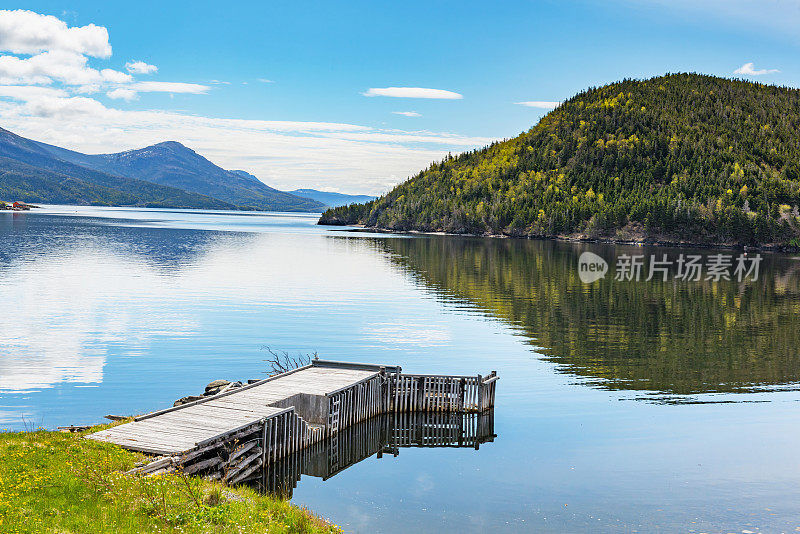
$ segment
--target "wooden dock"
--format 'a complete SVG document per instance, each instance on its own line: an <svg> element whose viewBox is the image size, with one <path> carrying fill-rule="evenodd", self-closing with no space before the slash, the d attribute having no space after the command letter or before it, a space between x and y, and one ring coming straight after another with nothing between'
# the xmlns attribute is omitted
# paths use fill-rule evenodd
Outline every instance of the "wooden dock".
<svg viewBox="0 0 800 534"><path fill-rule="evenodd" d="M226 481L233 483L246 479L260 467L277 461L325 439L336 436L341 430L380 414L425 412L480 413L493 407L497 375L493 372L486 376L404 375L400 367L314 360L308 365L248 385L189 403L137 417L134 421L89 435L90 439L114 443L128 449L166 457L155 462L143 472L180 469L189 474L210 470L221 472Z"/></svg>

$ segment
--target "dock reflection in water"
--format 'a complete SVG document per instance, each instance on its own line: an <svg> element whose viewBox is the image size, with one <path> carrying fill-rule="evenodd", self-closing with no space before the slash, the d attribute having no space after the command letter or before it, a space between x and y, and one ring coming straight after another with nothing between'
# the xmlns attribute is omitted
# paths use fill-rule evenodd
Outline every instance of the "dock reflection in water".
<svg viewBox="0 0 800 534"><path fill-rule="evenodd" d="M300 452L272 463L243 482L257 490L290 500L302 475L317 477L326 480L355 464L375 455L380 458L386 455L398 456L401 448L419 447L436 448L473 448L477 451L481 444L494 441L494 410L489 410L482 413L394 413L377 416L342 430L332 437L312 445Z"/></svg>

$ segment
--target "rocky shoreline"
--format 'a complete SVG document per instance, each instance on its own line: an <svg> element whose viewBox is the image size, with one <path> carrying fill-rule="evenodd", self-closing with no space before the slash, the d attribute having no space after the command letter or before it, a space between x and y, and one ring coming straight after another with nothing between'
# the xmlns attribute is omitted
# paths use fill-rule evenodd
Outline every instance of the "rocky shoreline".
<svg viewBox="0 0 800 534"><path fill-rule="evenodd" d="M404 235L458 236L463 237L476 237L500 239L529 239L587 243L611 244L616 245L669 247L684 248L717 248L786 253L795 253L800 252L800 242L797 246L791 245L768 244L746 245L739 243L706 242L675 239L661 236L657 237L640 235L628 237L610 237L577 235L544 235L538 236L501 234L491 233L461 233L438 231L400 230L377 227L372 227L361 224L346 225L337 223L318 222L317 225L330 226L350 226L353 232L369 232Z"/></svg>

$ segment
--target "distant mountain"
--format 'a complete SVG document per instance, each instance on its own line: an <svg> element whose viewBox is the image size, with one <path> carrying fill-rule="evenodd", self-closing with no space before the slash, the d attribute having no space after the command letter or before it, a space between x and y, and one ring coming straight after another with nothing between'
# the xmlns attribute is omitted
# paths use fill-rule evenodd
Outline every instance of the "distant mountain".
<svg viewBox="0 0 800 534"><path fill-rule="evenodd" d="M40 144L0 128L0 199L47 203L61 203L214 209L236 209L234 205L203 195L128 177L116 176L61 159Z"/></svg>
<svg viewBox="0 0 800 534"><path fill-rule="evenodd" d="M351 195L332 192L328 192L311 189L297 189L289 192L290 194L318 201L326 207L331 208L357 203L364 203L375 199L377 197L365 195Z"/></svg>
<svg viewBox="0 0 800 534"><path fill-rule="evenodd" d="M241 170L232 170L228 172L230 172L242 177L258 183L262 183L257 177L245 171Z"/></svg>
<svg viewBox="0 0 800 534"><path fill-rule="evenodd" d="M182 144L173 141L169 141L139 149L109 154L88 155L43 143L35 143L42 149L63 160L109 174L142 180L212 197L241 208L271 211L321 211L323 204L307 197L300 197L269 187L253 176L243 171L229 171L221 168Z"/></svg>

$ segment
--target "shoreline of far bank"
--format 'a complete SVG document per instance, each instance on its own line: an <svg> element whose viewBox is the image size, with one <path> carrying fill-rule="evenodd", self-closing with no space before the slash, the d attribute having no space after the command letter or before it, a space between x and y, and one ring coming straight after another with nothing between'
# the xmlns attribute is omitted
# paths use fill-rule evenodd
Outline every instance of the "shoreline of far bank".
<svg viewBox="0 0 800 534"><path fill-rule="evenodd" d="M711 249L716 248L736 250L773 252L790 254L800 252L800 243L798 246L771 244L747 245L735 243L706 242L683 240L673 240L667 237L633 236L629 238L590 236L580 234L570 235L515 235L491 233L462 233L439 231L400 230L378 227L367 226L363 224L347 224L325 223L317 221L318 226L345 227L349 228L353 232L370 232L401 235L418 235L483 238L554 241L574 243L605 244L643 247L647 246L671 248L698 248Z"/></svg>

